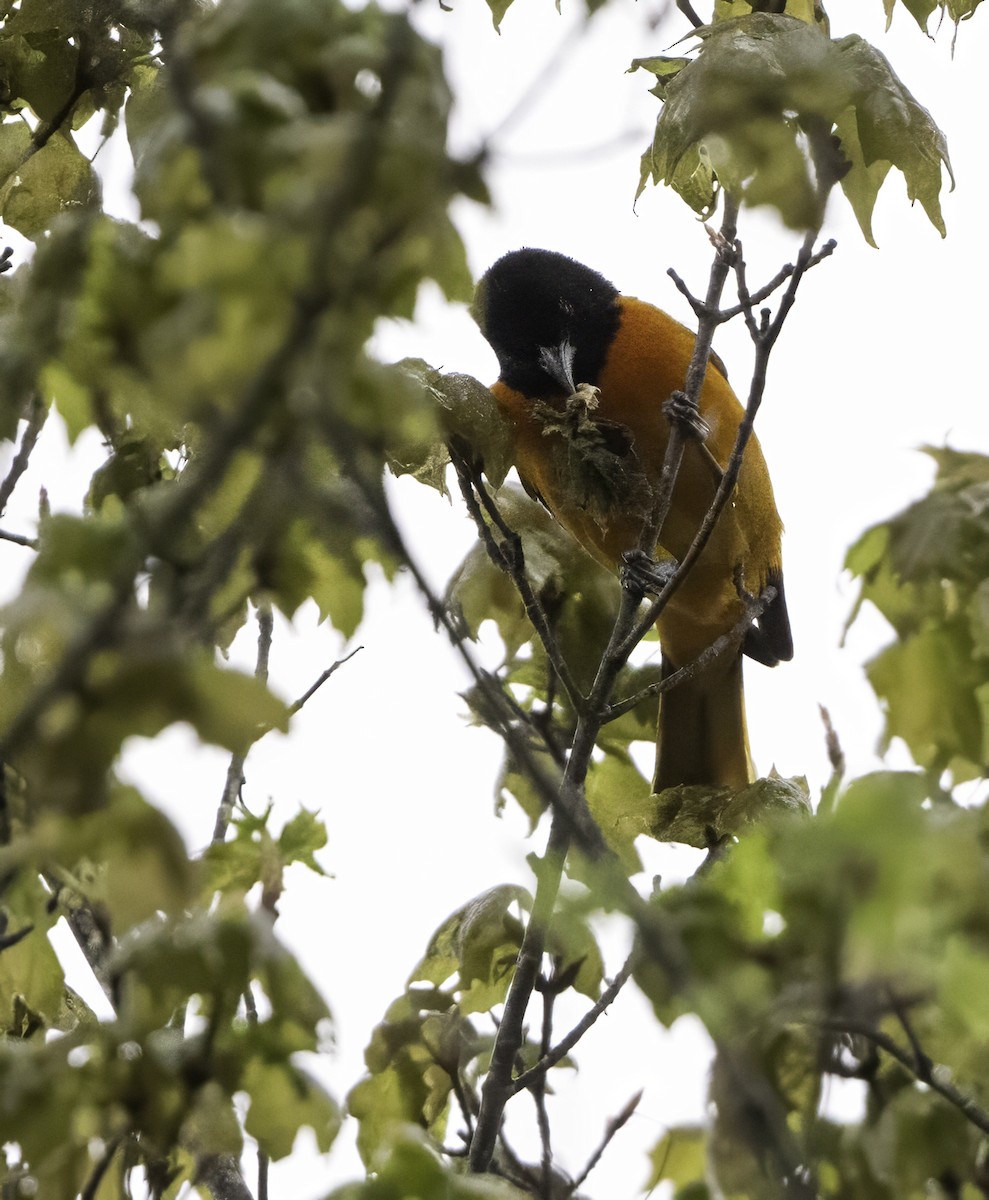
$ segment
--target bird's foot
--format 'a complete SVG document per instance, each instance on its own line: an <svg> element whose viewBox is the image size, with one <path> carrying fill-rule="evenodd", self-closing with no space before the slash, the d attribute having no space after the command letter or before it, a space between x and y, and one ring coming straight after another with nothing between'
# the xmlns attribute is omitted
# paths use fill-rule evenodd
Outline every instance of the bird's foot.
<svg viewBox="0 0 989 1200"><path fill-rule="evenodd" d="M684 392L677 390L663 403L663 411L672 426L677 428L683 437L704 442L710 433L710 427L700 414L696 406L689 400Z"/></svg>
<svg viewBox="0 0 989 1200"><path fill-rule="evenodd" d="M672 559L655 560L643 551L635 549L623 553L619 579L624 588L637 591L643 595L657 595L662 591L676 572L677 564Z"/></svg>

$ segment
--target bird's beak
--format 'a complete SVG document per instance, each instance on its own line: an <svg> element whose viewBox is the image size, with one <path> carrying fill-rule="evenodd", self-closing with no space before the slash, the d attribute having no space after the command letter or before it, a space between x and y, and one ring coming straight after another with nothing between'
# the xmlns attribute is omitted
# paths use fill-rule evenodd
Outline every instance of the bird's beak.
<svg viewBox="0 0 989 1200"><path fill-rule="evenodd" d="M539 347L540 367L570 396L576 391L576 387L573 376L573 365L575 354L575 347L566 339L555 347Z"/></svg>

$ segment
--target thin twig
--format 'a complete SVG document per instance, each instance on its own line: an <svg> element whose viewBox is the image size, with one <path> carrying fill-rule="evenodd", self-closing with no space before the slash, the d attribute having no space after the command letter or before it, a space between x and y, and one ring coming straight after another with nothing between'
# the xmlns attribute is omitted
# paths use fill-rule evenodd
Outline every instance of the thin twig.
<svg viewBox="0 0 989 1200"><path fill-rule="evenodd" d="M805 237L775 317L757 324L752 315L753 301L746 299L743 308L756 351L748 397L743 418L737 431L734 446L714 497L686 553L665 585L640 619L632 635L634 645L651 628L703 551L723 510L729 502L740 472L746 447L752 435L755 420L765 392L769 358L787 315L792 307L799 284L807 270L830 254L831 250L813 253L816 231L810 231ZM744 290L744 261L736 251L731 262L739 278L740 289ZM718 318L712 314L709 319L716 323Z"/></svg>
<svg viewBox="0 0 989 1200"><path fill-rule="evenodd" d="M268 1200L268 1186L269 1156L259 1145L257 1153L258 1179L257 1200ZM243 995L248 1025L257 1026L259 1022L259 1015L256 1000L249 982Z"/></svg>
<svg viewBox="0 0 989 1200"><path fill-rule="evenodd" d="M14 490L18 482L28 468L31 456L48 414L48 407L36 392L28 404L25 426L18 450L10 465L6 475L0 484L0 517L4 513ZM5 538L23 545L32 545L27 541L22 541L14 534Z"/></svg>
<svg viewBox="0 0 989 1200"><path fill-rule="evenodd" d="M699 28L703 26L703 22L697 14L689 0L676 0L676 6L679 10L688 20L694 28Z"/></svg>
<svg viewBox="0 0 989 1200"><path fill-rule="evenodd" d="M320 675L314 683L308 688L306 692L289 706L289 715L296 715L308 701L337 670L351 659L365 647L358 646L343 658L336 661Z"/></svg>
<svg viewBox="0 0 989 1200"><path fill-rule="evenodd" d="M573 1028L554 1047L543 1054L539 1061L514 1080L512 1089L516 1092L531 1088L535 1082L541 1079L571 1051L614 1001L632 974L635 955L630 954L610 984L595 1003Z"/></svg>
<svg viewBox="0 0 989 1200"><path fill-rule="evenodd" d="M0 540L9 542L13 544L37 550L38 546L38 540L27 536L3 530L0 530Z"/></svg>
<svg viewBox="0 0 989 1200"><path fill-rule="evenodd" d="M626 699L610 704L601 718L606 723L619 718L645 700L669 691L705 669L713 662L731 649L737 647L742 636L773 600L777 593L774 587L768 586L755 598L746 598L743 615L732 629L721 635L692 661Z"/></svg>
<svg viewBox="0 0 989 1200"><path fill-rule="evenodd" d="M745 292L745 299L734 305L710 311L705 303L693 295L683 278L672 267L666 272L698 317L705 316L711 317L719 324L725 324L766 300L792 276L796 268L794 263L788 263L781 268L771 280L752 293ZM831 255L838 245L834 239L830 239L813 255L807 265L808 269ZM736 250L740 253L740 243L736 240ZM741 270L744 274L744 263ZM739 273L738 266L735 273Z"/></svg>
<svg viewBox="0 0 989 1200"><path fill-rule="evenodd" d="M244 782L244 768L248 751L239 751L232 754L228 767L220 803L217 811L212 838L213 843L223 842L225 837ZM257 606L258 637L255 676L261 683L267 683L270 652L273 633L273 611L269 601L261 600ZM260 736L265 731L258 731Z"/></svg>
<svg viewBox="0 0 989 1200"><path fill-rule="evenodd" d="M588 1160L585 1166L569 1188L569 1194L573 1195L583 1184L600 1161L612 1140L633 1115L643 1095L644 1091L640 1090L633 1095L620 1112L607 1122L601 1141Z"/></svg>
<svg viewBox="0 0 989 1200"><path fill-rule="evenodd" d="M95 1200L96 1195L103 1180L122 1141L122 1136L119 1135L110 1139L79 1196L79 1200Z"/></svg>
<svg viewBox="0 0 989 1200"><path fill-rule="evenodd" d="M891 1037L866 1022L847 1016L824 1018L819 1022L821 1027L832 1032L852 1034L862 1037L892 1057L914 1075L917 1079L961 1111L969 1122L984 1133L989 1134L989 1112L979 1106L971 1096L967 1095L944 1078L945 1070L934 1064L922 1053L920 1063L912 1050L904 1049Z"/></svg>
<svg viewBox="0 0 989 1200"><path fill-rule="evenodd" d="M692 355L686 374L682 396L685 406L696 415L699 410L699 401L708 366L714 334L718 326L717 313L725 283L732 265L733 246L737 227L738 203L726 194L721 230L715 244L715 255L710 274L703 312L700 317ZM672 503L673 491L679 472L688 437L685 420L671 420L662 471L654 499L651 515L640 536L638 547L650 560L654 558ZM686 572L680 569L661 594L663 607L676 589ZM658 599L653 607L660 611Z"/></svg>
<svg viewBox="0 0 989 1200"><path fill-rule="evenodd" d="M556 675L566 691L575 711L580 712L586 702L561 651L544 608L536 596L525 570L523 546L520 535L508 525L489 492L479 472L470 465L467 459L451 446L450 452L465 503L492 561L510 577L518 592L526 613L541 642ZM500 544L492 535L491 524L496 526L503 540Z"/></svg>
<svg viewBox="0 0 989 1200"><path fill-rule="evenodd" d="M906 1036L914 1057L915 1064L914 1069L918 1077L925 1080L929 1077L933 1068L933 1062L923 1049L908 1014L906 1005L895 993L892 988L886 988L891 1010L899 1022Z"/></svg>
<svg viewBox="0 0 989 1200"><path fill-rule="evenodd" d="M546 1101L546 1079L545 1074L535 1082L531 1090L536 1110L541 1149L541 1183L543 1195L550 1198L553 1173L552 1131ZM543 1014L540 1045L541 1055L545 1056L550 1050L552 1042L553 1016L557 993L556 988L548 987L543 991Z"/></svg>

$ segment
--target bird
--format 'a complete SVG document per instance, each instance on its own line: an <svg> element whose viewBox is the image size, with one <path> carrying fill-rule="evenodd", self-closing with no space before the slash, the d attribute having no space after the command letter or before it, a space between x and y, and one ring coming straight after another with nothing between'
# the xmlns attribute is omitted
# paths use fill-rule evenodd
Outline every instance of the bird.
<svg viewBox="0 0 989 1200"><path fill-rule="evenodd" d="M697 337L691 330L652 304L622 293L602 274L562 253L524 247L501 256L480 278L470 311L498 359L499 375L491 390L510 432L515 469L526 492L539 501L593 558L616 572L639 541L662 470L671 425L663 406L683 388ZM736 485L705 546L657 621L664 677L691 664L719 638L729 635L729 648L661 696L653 791L689 784L740 790L755 778L746 729L742 679L743 653L771 667L792 657L793 646L783 584L781 549L782 525L764 455L754 434L746 445ZM700 436L688 438L657 551L659 565L682 561L709 507L729 460L744 413L719 358L712 352L698 400ZM760 595L769 587L775 592L758 618L745 627L746 595Z"/></svg>

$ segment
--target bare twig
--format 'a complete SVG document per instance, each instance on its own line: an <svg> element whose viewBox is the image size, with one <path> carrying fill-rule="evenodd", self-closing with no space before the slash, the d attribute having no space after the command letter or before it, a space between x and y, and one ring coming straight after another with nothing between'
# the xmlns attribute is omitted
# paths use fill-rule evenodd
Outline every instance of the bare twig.
<svg viewBox="0 0 989 1200"><path fill-rule="evenodd" d="M844 775L846 763L840 740L832 722L829 710L824 705L819 705L819 710L825 731L825 740L829 763L834 774L840 777Z"/></svg>
<svg viewBox="0 0 989 1200"><path fill-rule="evenodd" d="M595 1003L573 1028L562 1038L558 1044L545 1052L538 1062L514 1079L513 1088L516 1092L530 1088L569 1053L614 1001L632 974L634 957L630 954L610 984Z"/></svg>
<svg viewBox="0 0 989 1200"><path fill-rule="evenodd" d="M746 408L737 432L734 445L713 500L686 553L667 582L637 624L632 635L634 646L653 625L704 549L722 512L728 503L736 485L746 447L753 431L754 422L764 396L769 358L787 316L794 302L797 289L806 271L827 257L835 247L831 242L815 255L813 248L817 234L813 229L806 235L795 263L788 275L788 282L774 319L765 309L761 324L754 321L753 310L754 301L745 292L744 264L737 241L730 262L738 276L743 311L756 351ZM711 333L720 320L712 304L708 303ZM696 348L691 368L698 362ZM688 372L688 398L691 377ZM676 432L675 426L671 433L671 442ZM723 223L722 235L728 227Z"/></svg>
<svg viewBox="0 0 989 1200"><path fill-rule="evenodd" d="M38 549L38 544L37 539L18 534L0 529L0 540L9 542L13 544L33 549Z"/></svg>
<svg viewBox="0 0 989 1200"><path fill-rule="evenodd" d="M18 449L4 478L0 483L0 517L4 513L11 496L18 482L28 468L30 458L46 420L48 413L48 408L36 392L28 404L25 426ZM30 541L22 540L15 535L4 535L6 539L24 545L32 545Z"/></svg>
<svg viewBox="0 0 989 1200"><path fill-rule="evenodd" d="M933 1069L933 1062L923 1049L909 1016L906 1004L891 988L886 988L891 1010L899 1022L907 1038L914 1060L914 1071L918 1078L926 1082Z"/></svg>
<svg viewBox="0 0 989 1200"><path fill-rule="evenodd" d="M551 1126L546 1101L546 1078L544 1073L535 1083L531 1090L536 1110L541 1149L542 1192L544 1196L550 1197L553 1173L553 1158ZM551 986L543 991L543 1013L541 1037L541 1055L546 1056L552 1044L553 1015L557 993Z"/></svg>
<svg viewBox="0 0 989 1200"><path fill-rule="evenodd" d="M862 1037L897 1061L914 1075L917 1079L961 1111L970 1123L984 1133L989 1134L989 1112L978 1105L973 1098L960 1090L946 1078L947 1072L935 1064L922 1052L919 1057L913 1050L901 1047L892 1037L877 1029L868 1022L843 1015L832 1018L824 1018L819 1023L821 1027L833 1032L852 1034Z"/></svg>
<svg viewBox="0 0 989 1200"><path fill-rule="evenodd" d="M232 753L228 767L223 792L216 816L212 838L213 843L224 841L244 780L244 768L247 755L245 751ZM257 606L258 637L255 676L262 684L267 681L270 652L273 632L273 614L270 602L262 599ZM258 736L262 736L265 730L259 730Z"/></svg>
<svg viewBox="0 0 989 1200"><path fill-rule="evenodd" d="M601 1140L581 1172L573 1182L569 1190L571 1196L577 1191L600 1161L604 1153L612 1140L633 1115L644 1093L640 1090L633 1095L620 1112L610 1119L606 1124L605 1130Z"/></svg>
<svg viewBox="0 0 989 1200"><path fill-rule="evenodd" d="M719 323L716 315L727 278L732 266L738 213L738 202L726 194L721 230L715 241L715 252L702 313L699 318L694 348L684 383L683 402L696 419L699 411L699 400L709 362L713 337ZM689 415L685 419L672 420L661 475L654 499L652 513L640 536L638 548L653 560L672 502L672 496L686 444ZM674 579L661 592L663 607L686 573L681 564ZM653 607L661 611L659 598Z"/></svg>
<svg viewBox="0 0 989 1200"><path fill-rule="evenodd" d="M688 20L694 28L699 28L703 26L703 22L697 14L689 0L676 0L676 6L679 10Z"/></svg>
<svg viewBox="0 0 989 1200"><path fill-rule="evenodd" d="M266 1152L259 1145L257 1153L258 1181L257 1200L268 1200L268 1177L270 1161ZM249 983L244 993L245 1011L249 1025L257 1026L259 1017L256 999Z"/></svg>
<svg viewBox="0 0 989 1200"><path fill-rule="evenodd" d="M450 454L467 508L492 561L510 577L518 592L526 613L542 644L556 676L566 691L575 711L580 712L585 702L554 635L548 616L533 590L525 570L523 545L520 535L507 524L492 498L480 474L454 446L449 446ZM501 543L493 536L491 524L497 528L502 538Z"/></svg>
<svg viewBox="0 0 989 1200"><path fill-rule="evenodd" d="M760 615L776 596L776 589L770 585L762 591L758 597L746 599L743 615L732 629L715 640L692 661L626 699L610 704L602 718L603 722L609 722L619 718L645 700L665 693L705 669L718 658L731 649L737 647L742 636L756 618Z"/></svg>
<svg viewBox="0 0 989 1200"><path fill-rule="evenodd" d="M80 1193L79 1200L94 1200L102 1182L123 1139L120 1135L109 1140L84 1187Z"/></svg>
<svg viewBox="0 0 989 1200"><path fill-rule="evenodd" d="M110 957L115 945L114 939L105 910L92 902L74 884L60 876L55 869L50 869L44 876L46 882L51 889L55 900L60 904L70 929L94 976L112 1007L116 1010L117 998L114 983L110 970Z"/></svg>
<svg viewBox="0 0 989 1200"><path fill-rule="evenodd" d="M719 325L728 322L766 300L794 274L796 264L788 263L782 267L772 279L752 294L741 288L739 293L746 296L735 305L710 311L705 303L694 296L681 276L672 268L666 272L691 307L697 317L706 316L714 318ZM835 239L829 239L812 257L806 268L816 265L833 253L837 245ZM736 273L744 276L744 262L740 260L736 268ZM736 240L736 250L740 256L741 248L740 243Z"/></svg>
<svg viewBox="0 0 989 1200"><path fill-rule="evenodd" d="M289 710L290 715L295 715L329 679L339 668L349 661L359 652L363 650L363 646L358 646L342 658L336 661L318 677L316 681L295 701L290 705Z"/></svg>

